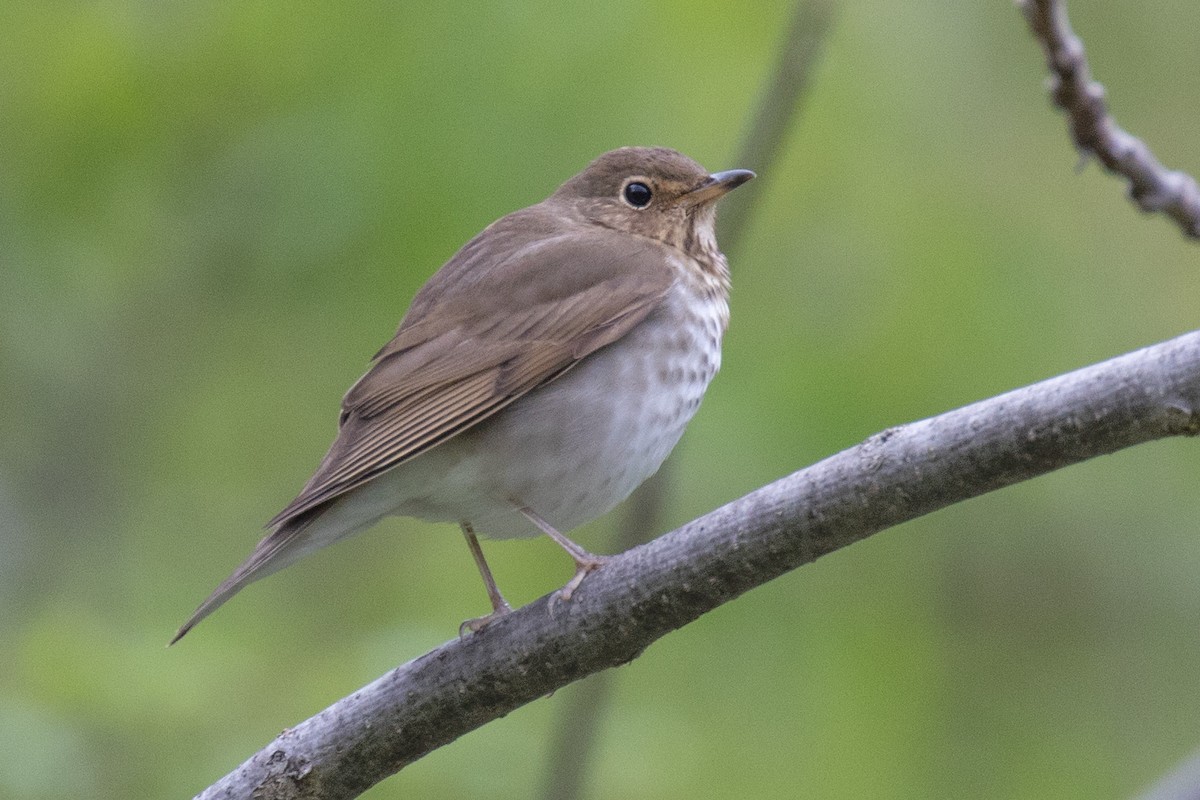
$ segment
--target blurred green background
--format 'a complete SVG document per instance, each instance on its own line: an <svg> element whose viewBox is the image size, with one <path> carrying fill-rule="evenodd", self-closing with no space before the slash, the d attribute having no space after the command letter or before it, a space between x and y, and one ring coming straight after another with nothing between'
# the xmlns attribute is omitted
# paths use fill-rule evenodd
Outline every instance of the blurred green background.
<svg viewBox="0 0 1200 800"><path fill-rule="evenodd" d="M298 491L332 438L339 398L391 333L416 289L457 247L497 216L540 199L600 152L624 144L673 145L714 169L759 166L731 163L791 12L786 2L543 3L5 3L0 9L0 798L190 797L276 735L378 675L455 635L459 621L487 611L480 581L456 529L397 519L250 588L171 650L163 645L186 615L250 550L264 522ZM773 582L662 641L619 673L589 781L588 797L1086 798L1130 796L1200 744L1200 445L1172 440L1108 457L908 523ZM671 527L876 432L1170 337L1198 326L1200 251L1164 219L1141 217L1095 165L1078 172L1063 118L1047 105L1042 54L1010 2L845 3L800 122L770 175L754 222L732 259L735 285L724 366L682 445L667 524ZM1096 0L1070 9L1121 123L1146 139L1166 164L1196 172L1199 3ZM530 797L540 785L556 716L573 687L465 736L373 789L366 797ZM556 546L538 540L484 544L508 598L521 604L561 585L570 566ZM618 513L579 532L583 544L602 549Z"/></svg>

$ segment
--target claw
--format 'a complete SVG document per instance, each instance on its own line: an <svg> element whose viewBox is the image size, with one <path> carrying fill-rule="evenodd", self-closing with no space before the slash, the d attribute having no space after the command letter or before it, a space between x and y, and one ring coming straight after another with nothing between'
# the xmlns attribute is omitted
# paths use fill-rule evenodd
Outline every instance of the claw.
<svg viewBox="0 0 1200 800"><path fill-rule="evenodd" d="M588 575L608 562L610 557L587 553L585 558L576 558L576 570L570 581L551 595L550 602L551 609L559 600L569 603L574 593Z"/></svg>
<svg viewBox="0 0 1200 800"><path fill-rule="evenodd" d="M473 634L477 634L484 630L488 625L512 612L512 608L504 601L503 604L495 608L493 612L485 616L466 620L459 625L459 638L463 640L467 631Z"/></svg>

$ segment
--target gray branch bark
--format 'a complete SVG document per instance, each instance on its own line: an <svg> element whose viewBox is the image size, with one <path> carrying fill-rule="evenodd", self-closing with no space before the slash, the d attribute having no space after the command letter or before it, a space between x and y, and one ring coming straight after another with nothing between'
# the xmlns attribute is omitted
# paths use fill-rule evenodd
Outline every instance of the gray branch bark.
<svg viewBox="0 0 1200 800"><path fill-rule="evenodd" d="M883 431L853 447L770 484L649 543L623 553L588 578L570 602L551 606L545 597L496 622L479 635L454 640L390 672L280 736L198 797L205 798L351 798L431 751L484 724L584 676L630 662L654 641L752 588L872 534L952 504L1095 457L1164 437L1200 434L1200 330L1148 348L928 419Z"/></svg>
<svg viewBox="0 0 1200 800"><path fill-rule="evenodd" d="M1138 795L1134 800L1200 800L1200 751L1196 751L1170 773L1163 777L1144 793Z"/></svg>
<svg viewBox="0 0 1200 800"><path fill-rule="evenodd" d="M1142 211L1149 213L1161 212L1172 218L1189 237L1200 238L1200 188L1194 178L1183 172L1169 170L1158 161L1146 144L1117 125L1107 108L1104 87L1092 79L1083 44L1070 26L1063 0L1017 0L1034 34L1042 45L1051 74L1049 91L1055 104L1067 113L1072 137L1078 149L1085 155L1094 155L1109 171L1125 177L1129 183L1129 195Z"/></svg>

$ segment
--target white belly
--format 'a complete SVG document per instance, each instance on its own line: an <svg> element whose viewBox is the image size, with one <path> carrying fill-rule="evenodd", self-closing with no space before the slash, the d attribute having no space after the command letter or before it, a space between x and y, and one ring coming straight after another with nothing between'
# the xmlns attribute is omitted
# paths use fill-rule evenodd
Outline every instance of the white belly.
<svg viewBox="0 0 1200 800"><path fill-rule="evenodd" d="M515 510L522 504L564 533L609 511L659 468L680 438L720 364L720 343L727 311L722 298L704 298L678 285L663 306L618 342L592 354L556 381L532 392L478 426L392 470L353 493L360 508L436 521L468 522L482 535L500 538L537 535L537 529Z"/></svg>

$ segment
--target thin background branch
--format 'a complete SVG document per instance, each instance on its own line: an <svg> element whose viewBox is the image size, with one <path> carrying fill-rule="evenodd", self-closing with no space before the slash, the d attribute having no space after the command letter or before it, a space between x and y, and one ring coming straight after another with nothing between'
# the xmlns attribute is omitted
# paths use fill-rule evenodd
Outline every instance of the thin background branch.
<svg viewBox="0 0 1200 800"><path fill-rule="evenodd" d="M731 196L722 210L718 222L718 239L726 252L738 251L758 200L772 180L773 168L782 152L812 81L814 70L833 24L836 6L829 0L800 0L795 7L774 72L761 97L754 117L746 132L733 164L759 171L759 178L746 186L744 196Z"/></svg>
<svg viewBox="0 0 1200 800"><path fill-rule="evenodd" d="M1049 88L1054 103L1068 114L1070 132L1077 147L1084 155L1094 155L1109 171L1125 177L1129 182L1129 196L1146 213L1160 212L1174 219L1187 236L1200 239L1200 191L1194 178L1183 172L1169 170L1159 162L1144 142L1119 127L1107 109L1104 87L1092 79L1083 44L1071 28L1067 16L1065 3L1060 0L1017 0L1032 30L1042 45L1051 74Z"/></svg>
<svg viewBox="0 0 1200 800"><path fill-rule="evenodd" d="M799 113L834 18L834 5L826 0L799 0L795 5L773 71L760 96L757 109L736 156L728 166L755 169L760 178L726 200L719 221L719 240L725 253L736 255L750 220ZM601 721L611 697L614 674L605 671L579 684L560 706L544 770L543 800L571 800L582 796L588 764L593 755ZM674 456L631 497L613 542L613 551L622 552L642 543L662 529L666 499L675 480ZM732 258L736 272L738 259Z"/></svg>

